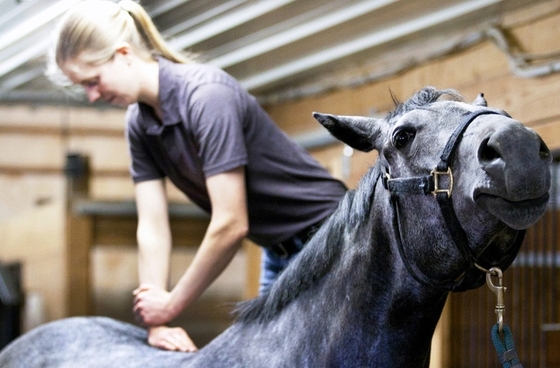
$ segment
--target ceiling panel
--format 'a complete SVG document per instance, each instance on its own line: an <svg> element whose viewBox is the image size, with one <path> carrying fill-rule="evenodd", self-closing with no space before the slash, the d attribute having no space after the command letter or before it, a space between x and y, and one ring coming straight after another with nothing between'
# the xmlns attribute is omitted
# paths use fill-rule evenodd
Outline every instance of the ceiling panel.
<svg viewBox="0 0 560 368"><path fill-rule="evenodd" d="M371 64L382 55L397 49L409 49L418 52L418 42L431 38L463 33L489 23L498 18L505 12L541 2L537 0L329 0L144 0L143 4L160 30L175 48L199 54L202 61L219 66L234 76L254 94L263 99L270 95L316 81L341 69L366 63ZM17 102L81 104L86 103L83 94L71 94L52 85L44 76L46 54L52 29L63 12L79 0L0 0L0 102L9 103Z"/></svg>

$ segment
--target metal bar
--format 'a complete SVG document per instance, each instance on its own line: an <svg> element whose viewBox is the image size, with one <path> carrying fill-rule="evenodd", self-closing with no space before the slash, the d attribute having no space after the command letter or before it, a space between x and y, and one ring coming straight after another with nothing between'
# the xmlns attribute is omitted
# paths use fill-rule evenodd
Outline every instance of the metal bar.
<svg viewBox="0 0 560 368"><path fill-rule="evenodd" d="M541 325L541 331L549 332L553 332L560 331L560 323L546 323Z"/></svg>
<svg viewBox="0 0 560 368"><path fill-rule="evenodd" d="M241 84L249 90L257 89L265 85L273 83L282 79L331 62L342 58L398 39L410 34L438 25L480 9L493 5L502 0L479 0L477 1L471 1L452 6L442 10L382 30L321 51L314 52L313 54L279 66L248 78L241 80Z"/></svg>
<svg viewBox="0 0 560 368"><path fill-rule="evenodd" d="M243 8L218 19L217 20L184 35L175 37L170 43L170 46L177 49L184 49L190 47L195 44L214 36L230 30L237 26L283 6L295 0L268 0L257 2L250 7Z"/></svg>
<svg viewBox="0 0 560 368"><path fill-rule="evenodd" d="M76 200L73 206L73 213L86 216L110 216L133 217L137 216L136 206L134 201L107 201L85 200ZM209 217L209 215L197 206L191 204L173 203L169 203L169 214L171 217L184 218L193 218L200 219Z"/></svg>
<svg viewBox="0 0 560 368"><path fill-rule="evenodd" d="M355 18L395 2L397 0L379 0L375 1L367 0L341 10L307 22L301 25L293 27L283 32L281 32L244 47L238 48L234 51L208 61L208 63L221 68L226 68L263 54L269 51L276 49L338 25L342 23L350 21Z"/></svg>

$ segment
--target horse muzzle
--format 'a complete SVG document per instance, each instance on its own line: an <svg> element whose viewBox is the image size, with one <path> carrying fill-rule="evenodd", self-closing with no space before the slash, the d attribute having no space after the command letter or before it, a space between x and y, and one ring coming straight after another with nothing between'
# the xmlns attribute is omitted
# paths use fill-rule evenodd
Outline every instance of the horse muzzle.
<svg viewBox="0 0 560 368"><path fill-rule="evenodd" d="M487 137L483 139L478 150L478 161L487 179L487 188L476 190L474 196L475 202L480 206L512 228L519 230L528 228L532 225L544 214L549 197L549 193L551 182L550 166L552 159L549 149L541 138L532 130L515 121L511 121L500 124L495 124Z"/></svg>
<svg viewBox="0 0 560 368"><path fill-rule="evenodd" d="M520 230L528 228L534 224L544 215L549 198L549 193L548 192L535 199L529 199L517 201L511 201L501 197L488 194L481 194L476 196L475 203L486 210L490 213L513 229Z"/></svg>

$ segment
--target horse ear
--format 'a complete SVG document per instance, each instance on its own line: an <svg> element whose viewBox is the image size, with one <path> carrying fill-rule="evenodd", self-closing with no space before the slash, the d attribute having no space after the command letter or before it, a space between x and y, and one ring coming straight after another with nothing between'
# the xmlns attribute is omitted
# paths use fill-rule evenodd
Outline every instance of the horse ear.
<svg viewBox="0 0 560 368"><path fill-rule="evenodd" d="M352 147L363 152L368 152L374 149L373 134L375 130L374 128L374 124L377 119L365 117L351 116L339 116L314 112L313 114L314 118L320 122L333 136Z"/></svg>
<svg viewBox="0 0 560 368"><path fill-rule="evenodd" d="M473 105L478 106L488 107L487 106L487 102L485 98L483 93L479 93L475 100L473 101Z"/></svg>

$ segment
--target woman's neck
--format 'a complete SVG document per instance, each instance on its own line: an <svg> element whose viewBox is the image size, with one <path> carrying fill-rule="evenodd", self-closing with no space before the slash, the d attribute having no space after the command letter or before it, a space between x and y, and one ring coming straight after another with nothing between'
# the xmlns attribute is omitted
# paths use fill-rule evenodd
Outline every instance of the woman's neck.
<svg viewBox="0 0 560 368"><path fill-rule="evenodd" d="M157 116L161 119L162 118L160 109L159 98L159 65L157 61L153 60L148 61L140 60L139 62L141 67L138 68L139 76L141 79L141 86L140 90L139 101L152 107Z"/></svg>

